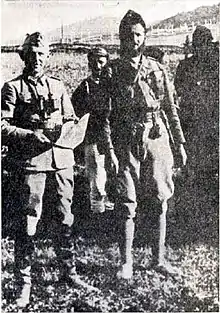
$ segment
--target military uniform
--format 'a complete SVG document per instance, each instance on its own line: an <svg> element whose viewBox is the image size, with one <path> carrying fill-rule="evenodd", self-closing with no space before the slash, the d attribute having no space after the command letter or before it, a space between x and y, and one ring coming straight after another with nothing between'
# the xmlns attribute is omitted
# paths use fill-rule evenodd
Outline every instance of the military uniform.
<svg viewBox="0 0 220 313"><path fill-rule="evenodd" d="M28 299L24 300L24 295L29 293L25 289L31 282L30 273L32 261L33 243L33 237L36 232L36 228L42 212L43 198L46 181L49 175L54 184L57 198L57 208L58 212L55 215L59 226L57 230L56 246L61 259L69 252L71 227L73 223L73 215L71 211L71 207L73 194L73 175L74 155L72 150L68 149L55 147L53 143L59 138L62 125L68 120L72 120L76 118L72 105L62 82L58 79L44 75L37 80L33 80L24 69L24 73L16 78L4 84L2 91L2 143L8 146L7 164L9 170L13 172L14 179L18 181L17 190L19 194L21 206L17 216L18 229L15 244L15 261L17 272L18 280L22 289L22 302L28 301ZM37 131L44 134L51 140L51 144L45 143L40 143L33 138L32 134ZM72 259L72 254L68 256Z"/></svg>
<svg viewBox="0 0 220 313"><path fill-rule="evenodd" d="M110 117L111 137L114 149L119 162L119 169L117 177L117 184L118 196L116 206L116 214L120 215L119 221L124 221L125 228L122 227L122 234L118 237L123 265L128 266L128 272L122 268L123 278L129 278L131 274L132 259L131 252L134 228L133 219L136 213L137 206L149 211L149 215L152 221L152 229L148 229L152 236L153 256L157 262L163 259L165 239L167 200L174 194L173 173L174 160L171 145L171 141L175 145L186 143L184 137L168 80L166 73L162 65L153 58L142 55L138 64L127 61L122 58L112 61L106 72L110 79L107 86L112 98L112 109Z"/></svg>
<svg viewBox="0 0 220 313"><path fill-rule="evenodd" d="M82 81L82 82L74 92L71 98L76 114L80 117L87 113L90 113L90 115L85 138L84 140L86 172L90 185L90 198L91 210L94 212L104 212L106 207L108 209L113 209L113 204L108 201L106 189L107 189L107 176L106 169L105 154L112 146L110 138L110 130L108 117L110 113L110 100L109 96L100 85L99 78L96 78L92 75Z"/></svg>
<svg viewBox="0 0 220 313"><path fill-rule="evenodd" d="M132 75L127 76L125 72L136 73L137 69L130 64L126 64L119 59L112 63L112 103L111 124L113 145L117 153L119 160L120 168L119 173L120 183L119 187L120 201L125 204L129 213L133 218L137 204L137 194L142 199L149 196L157 198L161 203L168 200L172 196L174 188L172 178L173 157L170 145L167 120L169 121L169 131L175 143L185 143L177 112L177 109L173 101L172 94L166 74L162 65L153 58L142 56L141 66L136 84L132 86L133 80Z"/></svg>
<svg viewBox="0 0 220 313"><path fill-rule="evenodd" d="M26 181L30 189L28 197L28 201L23 202L33 206L33 201L31 201L32 194L31 189L36 188L38 189L33 191L33 195L39 200L39 205L34 207L36 222L39 219L42 207L42 199L47 171L57 172L58 176L63 174L66 187L70 188L69 192L62 191L62 184L58 182L58 189L60 189L60 209L66 224L71 226L73 218L70 208L71 203L73 183L72 168L74 164L74 158L73 151L69 149L37 145L31 138L30 131L39 130L46 134L53 142L58 139L62 125L68 118L74 118L75 114L70 100L68 97L64 87L60 80L53 78L44 76L34 84L24 74L9 82L5 83L2 89L2 116L3 120L2 127L2 142L9 145L8 161L11 165L21 168L27 173L28 177ZM43 99L42 104L46 112L47 106L50 100L54 107L51 113L49 112L47 117L43 118L39 110L39 103L42 96ZM35 179L39 182L39 187L34 187Z"/></svg>

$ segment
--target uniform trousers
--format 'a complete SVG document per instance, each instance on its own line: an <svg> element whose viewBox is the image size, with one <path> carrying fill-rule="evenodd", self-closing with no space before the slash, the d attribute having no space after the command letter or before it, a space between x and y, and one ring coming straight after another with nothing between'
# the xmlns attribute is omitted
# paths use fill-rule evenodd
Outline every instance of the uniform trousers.
<svg viewBox="0 0 220 313"><path fill-rule="evenodd" d="M100 154L97 147L97 144L93 143L95 144L87 144L85 147L85 156L86 174L88 178L90 186L90 198L91 210L98 213L98 212L102 213L105 209L105 205L104 200L106 196L106 191L105 189L107 180L107 176L105 168L105 156L104 154Z"/></svg>
<svg viewBox="0 0 220 313"><path fill-rule="evenodd" d="M157 121L160 129L160 137L153 139L149 138L149 133L153 126L152 120L144 124L144 129L142 134L142 138L137 138L132 139L130 144L123 143L116 146L116 151L119 162L119 172L117 178L118 197L116 206L118 214L122 216L118 219L125 222L125 228L122 227L121 240L121 245L122 263L131 262L131 250L134 230L133 219L136 214L136 210L137 206L144 207L144 210L151 210L148 215L154 217L153 233L154 243L152 249L154 254L163 253L163 251L159 251L159 246L163 248L165 240L167 201L174 194L174 185L172 177L173 173L173 156L169 141L169 136L165 126L160 117ZM150 198L152 204L149 208L147 204ZM139 154L136 153L138 145ZM139 144L134 141L138 139Z"/></svg>
<svg viewBox="0 0 220 313"><path fill-rule="evenodd" d="M72 253L70 252L71 242L71 227L73 223L74 217L71 211L74 184L73 181L73 168L71 167L51 172L33 172L21 171L19 174L20 185L17 192L19 192L20 208L16 238L15 239L15 262L18 273L17 274L21 276L28 276L27 269L31 267L34 247L33 238L36 232L37 225L40 219L42 212L44 191L45 193L46 182L53 183L53 189L50 184L48 187L50 191L57 194L48 194L51 199L56 198L56 207L51 208L56 221L56 229L55 248L58 255L61 259L68 259L72 257ZM47 205L49 205L50 201L47 201Z"/></svg>

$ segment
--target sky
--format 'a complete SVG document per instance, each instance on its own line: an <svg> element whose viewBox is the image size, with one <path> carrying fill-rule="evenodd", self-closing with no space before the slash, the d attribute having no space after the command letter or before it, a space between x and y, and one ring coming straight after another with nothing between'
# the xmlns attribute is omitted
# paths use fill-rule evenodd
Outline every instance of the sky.
<svg viewBox="0 0 220 313"><path fill-rule="evenodd" d="M128 9L133 9L142 15L147 24L172 16L178 13L192 10L200 6L218 4L220 0L117 0L107 0L103 1L97 0L74 0L70 1L62 0L49 0L45 1L39 0L26 1L22 0L1 0L1 44L4 44L11 40L21 39L25 38L26 33L30 33L38 30L44 32L52 30L60 26L62 22L65 26L66 25L82 20L99 16L113 16L122 18Z"/></svg>

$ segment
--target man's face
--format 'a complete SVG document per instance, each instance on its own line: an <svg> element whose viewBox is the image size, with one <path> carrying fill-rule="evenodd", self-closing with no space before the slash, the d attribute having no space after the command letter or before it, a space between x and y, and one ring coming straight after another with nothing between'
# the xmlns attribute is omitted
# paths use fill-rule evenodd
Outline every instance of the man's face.
<svg viewBox="0 0 220 313"><path fill-rule="evenodd" d="M48 56L43 49L40 49L32 47L26 54L25 57L25 63L26 67L30 73L34 76L38 76L38 75L42 74L45 64L46 60Z"/></svg>
<svg viewBox="0 0 220 313"><path fill-rule="evenodd" d="M107 62L107 58L105 57L99 56L97 56L93 58L92 59L89 64L89 65L94 76L99 77L101 73L102 69L106 64Z"/></svg>
<svg viewBox="0 0 220 313"><path fill-rule="evenodd" d="M135 56L139 54L141 50L141 48L144 44L145 38L145 30L143 26L139 23L138 24L132 25L129 30L127 34L127 38L126 38L124 43L127 51L130 55Z"/></svg>

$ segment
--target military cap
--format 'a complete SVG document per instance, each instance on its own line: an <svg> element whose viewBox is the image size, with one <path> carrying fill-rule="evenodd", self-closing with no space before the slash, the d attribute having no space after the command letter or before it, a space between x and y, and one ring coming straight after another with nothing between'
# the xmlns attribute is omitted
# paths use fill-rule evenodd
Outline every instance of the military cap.
<svg viewBox="0 0 220 313"><path fill-rule="evenodd" d="M204 44L212 41L213 39L213 37L211 31L207 27L200 25L198 25L195 30L192 36L192 45L195 47L199 47Z"/></svg>
<svg viewBox="0 0 220 313"><path fill-rule="evenodd" d="M34 50L41 51L47 54L49 53L49 45L44 36L39 32L34 32L36 33L28 34L27 34L23 44L18 50L20 56L22 60L23 60L26 53L30 51L30 49Z"/></svg>
<svg viewBox="0 0 220 313"><path fill-rule="evenodd" d="M106 57L108 60L109 55L107 51L104 48L100 47L96 47L94 48L89 51L87 56L89 61L93 58L96 57Z"/></svg>
<svg viewBox="0 0 220 313"><path fill-rule="evenodd" d="M143 19L140 14L139 14L132 10L129 10L122 19L119 28L119 39L122 40L126 38L130 27L133 25L137 24L141 24L146 32L147 28L146 30L146 25Z"/></svg>

